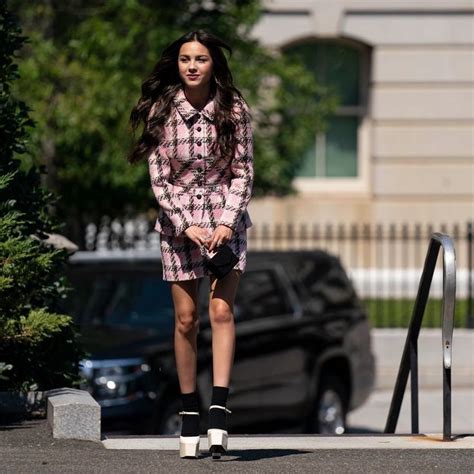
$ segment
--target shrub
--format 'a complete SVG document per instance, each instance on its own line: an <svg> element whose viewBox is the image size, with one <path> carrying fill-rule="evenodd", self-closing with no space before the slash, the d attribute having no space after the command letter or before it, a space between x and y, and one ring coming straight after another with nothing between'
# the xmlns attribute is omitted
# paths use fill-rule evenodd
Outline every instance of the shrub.
<svg viewBox="0 0 474 474"><path fill-rule="evenodd" d="M67 250L55 248L45 242L50 233L58 231L60 226L53 217L52 210L56 198L41 185L41 170L33 166L27 170L23 169L17 155L27 152L27 128L35 125L30 119L26 104L11 95L10 85L18 76L18 70L14 60L15 53L27 39L21 35L17 19L6 9L6 2L0 1L0 263L0 390L22 391L45 390L61 386L74 386L79 384L79 362L85 356L78 339L79 335L71 317L55 313L65 295L66 289L63 273L67 256Z"/></svg>

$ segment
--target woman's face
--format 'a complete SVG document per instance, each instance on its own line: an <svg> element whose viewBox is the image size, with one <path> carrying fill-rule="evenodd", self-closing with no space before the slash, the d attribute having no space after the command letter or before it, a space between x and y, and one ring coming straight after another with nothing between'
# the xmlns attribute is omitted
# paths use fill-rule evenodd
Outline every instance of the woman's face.
<svg viewBox="0 0 474 474"><path fill-rule="evenodd" d="M204 45L197 41L192 41L183 44L180 49L178 59L179 73L182 81L188 88L200 88L207 85L210 81L212 77L213 67L213 62L209 50Z"/></svg>

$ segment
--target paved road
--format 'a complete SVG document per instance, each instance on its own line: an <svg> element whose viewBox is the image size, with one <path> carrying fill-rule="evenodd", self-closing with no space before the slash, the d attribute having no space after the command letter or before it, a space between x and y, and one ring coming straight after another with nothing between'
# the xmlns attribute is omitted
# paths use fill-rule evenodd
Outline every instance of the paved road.
<svg viewBox="0 0 474 474"><path fill-rule="evenodd" d="M0 426L0 456L2 473L29 473L33 472L62 473L141 473L160 472L173 473L215 472L302 473L322 472L327 473L394 473L415 472L419 473L444 472L469 473L474 471L473 450L433 450L429 449L391 450L335 450L279 449L234 450L220 460L214 460L205 452L200 459L180 459L177 451L131 450L115 450L105 449L101 443L66 440L54 440L51 436L45 420L36 420L8 426Z"/></svg>

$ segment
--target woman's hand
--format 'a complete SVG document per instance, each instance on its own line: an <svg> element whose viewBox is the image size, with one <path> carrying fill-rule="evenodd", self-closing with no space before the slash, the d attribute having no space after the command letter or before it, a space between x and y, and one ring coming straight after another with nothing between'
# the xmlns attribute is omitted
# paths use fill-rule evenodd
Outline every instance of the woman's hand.
<svg viewBox="0 0 474 474"><path fill-rule="evenodd" d="M233 232L231 228L224 225L218 225L212 234L208 242L208 247L209 251L213 250L217 247L228 242L232 236Z"/></svg>
<svg viewBox="0 0 474 474"><path fill-rule="evenodd" d="M207 245L210 238L208 230L195 225L191 225L185 229L184 234L199 246L203 245Z"/></svg>

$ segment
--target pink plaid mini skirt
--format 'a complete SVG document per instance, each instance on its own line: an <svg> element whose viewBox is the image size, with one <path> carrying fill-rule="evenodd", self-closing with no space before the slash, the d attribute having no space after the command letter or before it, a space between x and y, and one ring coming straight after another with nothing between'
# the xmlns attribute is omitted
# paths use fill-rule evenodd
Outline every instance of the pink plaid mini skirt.
<svg viewBox="0 0 474 474"><path fill-rule="evenodd" d="M211 275L205 266L205 256L201 253L201 248L185 235L173 236L172 235L160 234L160 242L163 273L163 280L170 281L179 281L199 278ZM237 256L239 260L233 268L244 272L246 265L247 241L247 228L241 230L235 231L227 244ZM208 257L212 257L215 252L207 252Z"/></svg>

